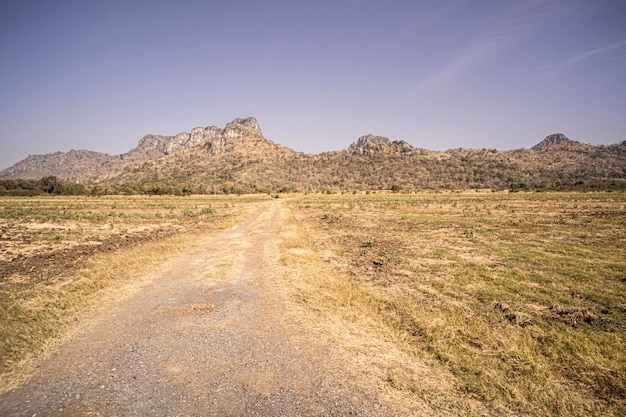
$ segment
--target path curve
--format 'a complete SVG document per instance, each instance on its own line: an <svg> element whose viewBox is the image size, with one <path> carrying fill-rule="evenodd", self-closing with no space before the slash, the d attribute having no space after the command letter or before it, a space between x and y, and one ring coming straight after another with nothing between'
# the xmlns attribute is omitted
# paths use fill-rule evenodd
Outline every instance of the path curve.
<svg viewBox="0 0 626 417"><path fill-rule="evenodd" d="M279 291L273 291L271 243L278 239L281 217L281 201L272 201L263 204L244 222L198 244L146 282L134 295L99 313L84 330L66 343L52 356L42 361L28 383L0 396L0 415L5 416L260 416L315 416L386 415L380 405L346 381L338 381L335 375L324 372L323 358L316 357L308 347L291 342L290 333L297 330L283 318L284 306Z"/></svg>

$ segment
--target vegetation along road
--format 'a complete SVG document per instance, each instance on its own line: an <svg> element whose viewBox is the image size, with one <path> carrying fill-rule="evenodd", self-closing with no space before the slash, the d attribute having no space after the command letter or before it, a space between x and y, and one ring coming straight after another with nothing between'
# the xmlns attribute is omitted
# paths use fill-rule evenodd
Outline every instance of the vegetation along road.
<svg viewBox="0 0 626 417"><path fill-rule="evenodd" d="M146 197L6 199L2 201L2 280L0 284L2 379L0 416L152 415L173 416L432 416L620 415L625 411L626 271L626 198L623 193L464 193L453 193L260 196L242 197Z"/></svg>

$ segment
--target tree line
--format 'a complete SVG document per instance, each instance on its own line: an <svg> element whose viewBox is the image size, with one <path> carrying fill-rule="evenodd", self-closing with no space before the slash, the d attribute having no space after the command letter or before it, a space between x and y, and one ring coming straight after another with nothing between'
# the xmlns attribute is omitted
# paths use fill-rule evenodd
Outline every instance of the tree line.
<svg viewBox="0 0 626 417"><path fill-rule="evenodd" d="M173 195L177 196L219 194L270 193L295 192L343 192L388 190L394 192L409 192L419 190L398 182L393 183L389 186L371 187L372 184L354 183L350 185L344 184L328 184L321 182L304 185L291 183L282 184L252 184L229 180L219 184L199 183L169 183L162 181L153 182L114 184L105 183L88 185L64 181L54 176L48 176L38 180L28 179L18 179L0 180L0 196L80 195L89 196L114 195ZM493 189L500 190L507 189L512 192L525 191L626 191L626 181L619 179L589 179L559 182L510 182L506 188L497 187ZM466 188L490 188L483 186ZM441 189L450 189L450 187L442 186ZM438 187L428 187L432 190Z"/></svg>

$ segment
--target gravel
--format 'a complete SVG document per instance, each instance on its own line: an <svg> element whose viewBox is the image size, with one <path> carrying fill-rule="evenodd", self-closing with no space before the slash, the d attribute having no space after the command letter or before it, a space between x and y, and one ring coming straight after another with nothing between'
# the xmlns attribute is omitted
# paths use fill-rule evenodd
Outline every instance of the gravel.
<svg viewBox="0 0 626 417"><path fill-rule="evenodd" d="M282 316L281 298L272 291L272 281L266 247L269 241L278 235L280 202L271 202L263 206L247 221L209 240L201 242L192 250L156 271L134 295L102 310L54 354L41 361L31 379L23 386L0 396L0 415L5 416L293 416L364 416L393 415L392 410L335 372L328 372L318 351L305 344L291 342L293 332L307 332L286 323Z"/></svg>

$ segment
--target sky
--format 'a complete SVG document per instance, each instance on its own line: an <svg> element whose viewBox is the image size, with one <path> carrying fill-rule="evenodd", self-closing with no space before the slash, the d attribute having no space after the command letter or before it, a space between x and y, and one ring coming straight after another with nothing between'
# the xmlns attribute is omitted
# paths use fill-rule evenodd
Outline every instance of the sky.
<svg viewBox="0 0 626 417"><path fill-rule="evenodd" d="M626 140L626 0L433 1L367 0L212 1L23 0L0 2L0 170L30 155L84 148L116 155L130 151L145 134L173 135L200 126L222 126L238 117L256 116L265 137L297 151L312 153L345 149L360 136L370 133L408 142L417 147L435 150L458 148L493 148L504 150L531 147L549 134L560 132L574 140L594 144L610 144Z"/></svg>

